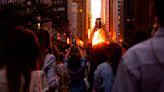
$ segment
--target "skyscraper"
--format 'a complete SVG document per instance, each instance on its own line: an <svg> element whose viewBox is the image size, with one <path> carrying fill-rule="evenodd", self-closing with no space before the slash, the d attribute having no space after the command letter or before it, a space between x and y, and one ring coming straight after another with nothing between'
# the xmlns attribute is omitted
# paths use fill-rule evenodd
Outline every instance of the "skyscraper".
<svg viewBox="0 0 164 92"><path fill-rule="evenodd" d="M142 31L146 30L145 31L150 29L151 28L152 28L154 21L154 17L151 13L153 0L143 0L145 1L141 0L124 0L124 17L123 15L124 21L124 38L128 37L129 36L134 33L134 32L144 30Z"/></svg>
<svg viewBox="0 0 164 92"><path fill-rule="evenodd" d="M86 31L87 28L86 27L87 23L86 25L86 15L87 17L86 12L86 7L87 9L86 5L86 1L88 0L68 0L68 8L69 6L68 13L68 17L70 18L67 18L71 21L69 22L70 24L70 28L71 28L70 31L73 31L74 30L74 32L71 33L73 33L72 35L76 33L76 37L81 40L84 41L86 41L87 40ZM75 9L77 10L73 12L69 9ZM73 6L71 5L73 4L77 4L78 5ZM73 27L73 25L77 25L76 26L76 27L74 26L74 29L72 27ZM76 6L76 8L74 7ZM75 20L76 19L78 20Z"/></svg>

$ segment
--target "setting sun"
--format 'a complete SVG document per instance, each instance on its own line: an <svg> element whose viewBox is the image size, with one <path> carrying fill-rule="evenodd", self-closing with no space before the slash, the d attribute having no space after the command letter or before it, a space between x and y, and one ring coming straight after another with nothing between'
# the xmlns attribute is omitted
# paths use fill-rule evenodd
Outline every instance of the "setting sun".
<svg viewBox="0 0 164 92"><path fill-rule="evenodd" d="M92 44L93 46L98 44L101 43L105 43L103 42L107 43L108 42L107 39L106 35L103 29L101 28L95 32L93 33L92 33L93 27L94 29L95 23L97 18L102 18L103 17L103 19L104 20L100 21L104 23L105 22L104 18L105 20L105 8L102 10L102 6L101 7L102 3L101 0L91 0L91 31L88 31L88 34L93 34L91 37L93 38L91 38ZM104 14L102 17L102 11L104 12ZM90 36L88 37L90 38Z"/></svg>

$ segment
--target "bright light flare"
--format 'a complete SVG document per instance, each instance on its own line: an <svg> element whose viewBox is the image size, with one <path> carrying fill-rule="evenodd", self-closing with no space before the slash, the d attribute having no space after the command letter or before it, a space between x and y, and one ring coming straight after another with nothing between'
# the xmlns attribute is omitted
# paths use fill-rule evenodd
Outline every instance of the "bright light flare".
<svg viewBox="0 0 164 92"><path fill-rule="evenodd" d="M91 26L91 30L87 32L89 33L87 34L92 34L93 26L94 28L95 24L96 18L101 18L103 23L105 23L105 15L106 17L105 12L105 8L102 8L101 6L102 4L105 5L105 0L103 4L101 1L103 0L91 0L91 22L92 22ZM92 40L92 44L93 46L98 44L101 43L108 43L107 37L103 29L102 28L98 30L94 33ZM90 38L90 36L87 37ZM101 14L102 13L104 14Z"/></svg>
<svg viewBox="0 0 164 92"><path fill-rule="evenodd" d="M39 22L38 24L38 29L42 28L41 27L41 24Z"/></svg>
<svg viewBox="0 0 164 92"><path fill-rule="evenodd" d="M70 44L70 40L67 36L67 44Z"/></svg>
<svg viewBox="0 0 164 92"><path fill-rule="evenodd" d="M91 16L92 24L91 23L92 27L91 25L91 31L89 32L92 32L93 28L95 25L96 18L100 18L101 16L101 0L91 0L91 14L92 18ZM96 45L96 44L100 43L100 41L102 36L100 34L99 30L94 33L92 41L92 45ZM90 37L90 36L89 35L89 37Z"/></svg>
<svg viewBox="0 0 164 92"><path fill-rule="evenodd" d="M91 10L92 22L92 26L91 30L92 30L95 24L96 18L100 18L101 16L101 0L91 0Z"/></svg>
<svg viewBox="0 0 164 92"><path fill-rule="evenodd" d="M99 43L99 38L98 40L99 36L99 30L95 32L92 40L92 44L93 46Z"/></svg>
<svg viewBox="0 0 164 92"><path fill-rule="evenodd" d="M92 30L88 29L88 39L90 39L91 31Z"/></svg>
<svg viewBox="0 0 164 92"><path fill-rule="evenodd" d="M98 44L101 43L106 43L107 41L104 31L101 29L95 32L92 40L92 44L93 46Z"/></svg>
<svg viewBox="0 0 164 92"><path fill-rule="evenodd" d="M84 47L84 42L81 40L77 38L76 39L76 44L79 46Z"/></svg>

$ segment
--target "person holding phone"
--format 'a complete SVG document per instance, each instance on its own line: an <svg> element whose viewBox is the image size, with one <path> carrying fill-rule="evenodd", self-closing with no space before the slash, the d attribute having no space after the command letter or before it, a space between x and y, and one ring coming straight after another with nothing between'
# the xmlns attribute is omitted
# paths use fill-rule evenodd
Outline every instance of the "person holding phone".
<svg viewBox="0 0 164 92"><path fill-rule="evenodd" d="M76 46L72 46L71 49L70 47L66 55L64 60L64 64L66 65L69 72L70 79L70 83L69 88L70 86L70 92L84 92L86 91L85 88L84 76L85 74L86 61L84 53L80 47Z"/></svg>

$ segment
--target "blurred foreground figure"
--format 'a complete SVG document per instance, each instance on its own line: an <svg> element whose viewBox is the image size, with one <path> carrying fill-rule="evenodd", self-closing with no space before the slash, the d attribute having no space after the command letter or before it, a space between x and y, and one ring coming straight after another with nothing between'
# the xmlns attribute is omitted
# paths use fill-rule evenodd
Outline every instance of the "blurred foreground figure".
<svg viewBox="0 0 164 92"><path fill-rule="evenodd" d="M164 54L164 14L162 11L164 8L164 0L155 0L155 12L157 18L158 16L158 21L160 25L159 29L157 31L154 36L146 41L143 42L136 45L128 50L122 58L121 63L119 67L117 75L114 86L113 87L113 91L111 92L164 92L164 58L163 60Z"/></svg>
<svg viewBox="0 0 164 92"><path fill-rule="evenodd" d="M31 30L28 30L23 27L16 27L8 32L8 34L6 38L7 42L6 43L4 59L5 58L3 65L0 65L3 67L0 67L0 92L29 92L31 77L31 72L36 69L36 64L37 60L38 50L39 50L38 43L35 36L34 35Z"/></svg>

